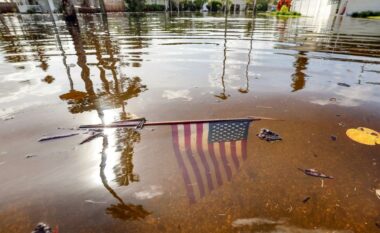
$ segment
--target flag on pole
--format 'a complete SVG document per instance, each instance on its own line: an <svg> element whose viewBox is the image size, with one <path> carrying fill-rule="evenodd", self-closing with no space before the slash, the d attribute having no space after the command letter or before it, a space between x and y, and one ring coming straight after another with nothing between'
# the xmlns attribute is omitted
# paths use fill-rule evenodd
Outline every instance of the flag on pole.
<svg viewBox="0 0 380 233"><path fill-rule="evenodd" d="M184 182L187 195L191 204L195 202L218 187L231 180L233 175L238 171L244 161L247 157L247 145L248 131L251 119L239 120L221 121L204 123L178 124L172 125L172 134L173 146L178 165Z"/></svg>

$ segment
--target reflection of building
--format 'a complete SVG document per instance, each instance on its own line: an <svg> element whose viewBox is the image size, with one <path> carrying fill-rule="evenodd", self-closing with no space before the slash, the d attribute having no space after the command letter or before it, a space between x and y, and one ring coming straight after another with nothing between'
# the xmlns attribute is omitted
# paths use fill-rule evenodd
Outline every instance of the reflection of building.
<svg viewBox="0 0 380 233"><path fill-rule="evenodd" d="M125 1L123 0L104 0L105 10L108 12L121 12L125 11Z"/></svg>
<svg viewBox="0 0 380 233"><path fill-rule="evenodd" d="M146 4L150 4L165 5L167 8L168 4L168 0L146 0L145 4L146 2Z"/></svg>
<svg viewBox="0 0 380 233"><path fill-rule="evenodd" d="M333 15L350 15L355 12L368 11L380 11L380 2L377 0L292 0L292 10L300 13L305 16L309 16L321 18L327 18Z"/></svg>
<svg viewBox="0 0 380 233"><path fill-rule="evenodd" d="M18 0L16 1L15 1L19 10L21 13L34 12L42 13L49 12L49 4L52 11L57 11L59 5L58 1L54 0Z"/></svg>
<svg viewBox="0 0 380 233"><path fill-rule="evenodd" d="M61 8L62 2L59 0L17 0L15 1L20 12L23 13L31 12L44 13L49 12L49 5L53 12L57 11ZM76 8L79 8L79 11L91 12L96 12L98 8L100 10L100 0L72 0L72 2ZM108 12L114 12L125 11L125 4L124 0L108 0L104 2L105 10ZM92 9L94 11L88 11ZM81 8L86 8L84 10Z"/></svg>

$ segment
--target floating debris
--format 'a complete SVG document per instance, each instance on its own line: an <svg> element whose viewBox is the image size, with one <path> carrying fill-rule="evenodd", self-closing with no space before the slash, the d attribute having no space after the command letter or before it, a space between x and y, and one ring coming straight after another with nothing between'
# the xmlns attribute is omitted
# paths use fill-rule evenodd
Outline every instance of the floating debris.
<svg viewBox="0 0 380 233"><path fill-rule="evenodd" d="M346 87L350 87L350 85L345 83L336 83L340 86Z"/></svg>
<svg viewBox="0 0 380 233"><path fill-rule="evenodd" d="M84 201L87 203L96 204L106 204L106 202L95 201L90 199Z"/></svg>
<svg viewBox="0 0 380 233"><path fill-rule="evenodd" d="M47 136L40 139L39 138L39 142L47 141L52 140L64 138L78 135L80 133L74 133L70 134L59 135L51 136Z"/></svg>
<svg viewBox="0 0 380 233"><path fill-rule="evenodd" d="M380 189L377 189L376 191L376 195L380 200Z"/></svg>
<svg viewBox="0 0 380 233"><path fill-rule="evenodd" d="M307 174L305 175L316 177L330 179L334 179L334 177L326 175L320 172L315 169L305 169L297 168L301 171L305 173L303 174Z"/></svg>
<svg viewBox="0 0 380 233"><path fill-rule="evenodd" d="M366 84L379 85L380 85L380 82L366 82Z"/></svg>
<svg viewBox="0 0 380 233"><path fill-rule="evenodd" d="M12 116L9 116L2 119L5 121L7 121L12 120L16 117Z"/></svg>
<svg viewBox="0 0 380 233"><path fill-rule="evenodd" d="M331 135L331 139L332 141L336 141L337 139L338 138L334 135Z"/></svg>
<svg viewBox="0 0 380 233"><path fill-rule="evenodd" d="M312 197L307 196L309 197L304 198L302 202L304 203L308 202L311 198Z"/></svg>
<svg viewBox="0 0 380 233"><path fill-rule="evenodd" d="M371 129L363 127L359 127L356 129L352 129L354 128L349 129L346 131L346 135L352 140L359 143L367 145L373 145L380 144L380 133L377 132Z"/></svg>
<svg viewBox="0 0 380 233"><path fill-rule="evenodd" d="M48 83L49 84L53 82L55 80L53 76L49 75L48 75L43 79L42 80L42 81Z"/></svg>
<svg viewBox="0 0 380 233"><path fill-rule="evenodd" d="M38 156L36 155L26 155L25 158L27 159Z"/></svg>
<svg viewBox="0 0 380 233"><path fill-rule="evenodd" d="M275 225L282 224L285 222L281 220L277 221L274 221L269 219L263 218L246 218L244 219L236 219L236 220L232 222L232 226L235 227L240 227L256 225Z"/></svg>
<svg viewBox="0 0 380 233"><path fill-rule="evenodd" d="M256 106L256 108L262 108L267 109L271 109L274 107L268 106Z"/></svg>
<svg viewBox="0 0 380 233"><path fill-rule="evenodd" d="M41 222L40 224L39 222L32 232L33 233L52 233L51 227L46 224Z"/></svg>
<svg viewBox="0 0 380 233"><path fill-rule="evenodd" d="M81 142L79 144L81 145L85 143L89 142L95 139L96 138L103 136L105 135L101 132L100 133L96 133L91 135Z"/></svg>
<svg viewBox="0 0 380 233"><path fill-rule="evenodd" d="M256 135L260 138L260 139L265 140L269 142L273 141L282 140L282 138L276 133L271 131L271 130L263 128L264 129L261 129L259 134Z"/></svg>

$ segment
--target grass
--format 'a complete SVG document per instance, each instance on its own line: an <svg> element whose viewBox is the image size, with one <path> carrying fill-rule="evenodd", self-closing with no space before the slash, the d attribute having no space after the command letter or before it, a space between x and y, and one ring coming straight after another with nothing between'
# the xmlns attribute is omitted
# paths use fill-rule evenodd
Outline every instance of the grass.
<svg viewBox="0 0 380 233"><path fill-rule="evenodd" d="M380 16L372 16L368 17L368 19L371 19L380 20Z"/></svg>
<svg viewBox="0 0 380 233"><path fill-rule="evenodd" d="M259 15L272 16L280 17L289 18L296 18L301 17L301 14L297 14L296 12L280 13L279 15L279 12L265 12L267 13L262 13Z"/></svg>

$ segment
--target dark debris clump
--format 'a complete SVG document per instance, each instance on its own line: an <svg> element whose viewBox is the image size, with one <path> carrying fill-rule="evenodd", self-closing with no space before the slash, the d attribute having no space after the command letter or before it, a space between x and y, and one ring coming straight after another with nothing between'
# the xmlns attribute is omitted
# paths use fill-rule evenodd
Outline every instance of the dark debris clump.
<svg viewBox="0 0 380 233"><path fill-rule="evenodd" d="M257 134L257 135L260 139L265 140L268 142L283 140L282 139L277 133L271 131L271 130L263 128L264 129L261 129L259 134Z"/></svg>
<svg viewBox="0 0 380 233"><path fill-rule="evenodd" d="M51 227L46 224L41 222L40 224L39 222L32 232L33 233L52 233L51 228Z"/></svg>

